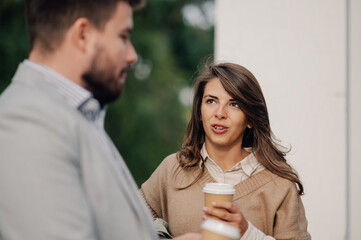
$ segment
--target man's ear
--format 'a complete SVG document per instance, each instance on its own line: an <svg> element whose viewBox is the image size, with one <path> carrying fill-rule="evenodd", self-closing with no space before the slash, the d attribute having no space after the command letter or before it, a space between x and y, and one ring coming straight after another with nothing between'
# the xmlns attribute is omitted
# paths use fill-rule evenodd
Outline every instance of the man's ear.
<svg viewBox="0 0 361 240"><path fill-rule="evenodd" d="M89 21L87 18L78 18L73 24L70 28L70 31L69 31L71 42L74 48L78 49L83 52L85 52L88 47L88 46L92 41L92 36L93 38L95 28L94 27Z"/></svg>

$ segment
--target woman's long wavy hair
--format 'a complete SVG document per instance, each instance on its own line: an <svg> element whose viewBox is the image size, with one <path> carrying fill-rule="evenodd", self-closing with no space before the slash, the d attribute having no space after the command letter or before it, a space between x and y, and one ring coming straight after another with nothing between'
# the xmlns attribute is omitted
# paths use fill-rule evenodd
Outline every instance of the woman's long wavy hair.
<svg viewBox="0 0 361 240"><path fill-rule="evenodd" d="M303 195L303 186L296 172L286 161L285 156L287 152L275 139L270 127L269 118L266 103L262 91L258 82L252 73L242 66L231 63L221 63L219 64L206 64L195 81L194 90L194 95L190 122L187 128L182 146L182 150L177 153L177 157L181 167L186 170L194 167L198 167L203 160L200 152L205 139L205 134L201 120L201 105L205 87L208 82L214 78L218 78L224 88L232 98L236 100L245 114L252 128L246 128L243 136L242 147L252 147L252 151L258 160L266 169L279 176L287 179L293 182L297 185L299 194ZM201 178L205 170L204 164L202 164L202 170L192 183L185 188L189 187Z"/></svg>

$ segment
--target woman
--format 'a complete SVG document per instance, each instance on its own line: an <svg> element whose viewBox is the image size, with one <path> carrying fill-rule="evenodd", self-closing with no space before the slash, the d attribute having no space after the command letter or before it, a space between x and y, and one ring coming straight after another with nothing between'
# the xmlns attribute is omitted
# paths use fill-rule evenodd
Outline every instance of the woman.
<svg viewBox="0 0 361 240"><path fill-rule="evenodd" d="M185 136L181 151L166 158L147 181L142 185L141 192L155 218L160 218L169 223L169 229L173 236L177 236L187 232L199 232L202 219L211 216L215 216L239 228L243 239L311 239L307 229L307 222L303 205L300 197L303 193L303 186L297 174L286 161L285 153L275 141L270 127L267 107L260 87L255 77L245 68L240 65L229 63L207 65L196 80L191 117ZM202 189L206 182L217 182L233 184L236 191L232 203L220 202L213 203L216 209L204 208L204 198ZM224 208L227 212L221 211L216 208Z"/></svg>

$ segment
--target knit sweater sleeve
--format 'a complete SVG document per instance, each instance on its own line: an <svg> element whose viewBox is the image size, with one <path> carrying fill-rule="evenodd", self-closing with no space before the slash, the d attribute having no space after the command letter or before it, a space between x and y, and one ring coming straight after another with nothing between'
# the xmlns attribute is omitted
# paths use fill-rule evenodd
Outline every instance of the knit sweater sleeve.
<svg viewBox="0 0 361 240"><path fill-rule="evenodd" d="M281 205L280 205L275 217L274 236L276 239L303 240L310 240L311 237L307 230L307 220L305 214L305 210L301 199L297 191L295 184L289 183L288 191Z"/></svg>
<svg viewBox="0 0 361 240"><path fill-rule="evenodd" d="M154 218L161 218L168 222L167 216L168 216L167 212L168 190L169 186L168 184L170 179L170 175L173 171L174 168L177 163L175 154L172 154L163 160L162 162L152 174L148 180L142 184L140 191L144 199Z"/></svg>

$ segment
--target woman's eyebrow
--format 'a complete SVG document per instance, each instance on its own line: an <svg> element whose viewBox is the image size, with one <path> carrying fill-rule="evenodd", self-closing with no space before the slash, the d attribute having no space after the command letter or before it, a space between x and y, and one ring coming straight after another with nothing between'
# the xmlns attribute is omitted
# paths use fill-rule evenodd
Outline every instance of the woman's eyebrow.
<svg viewBox="0 0 361 240"><path fill-rule="evenodd" d="M210 97L211 98L218 99L218 97L208 94L206 95L202 98ZM236 102L238 101L232 98L228 100L231 102Z"/></svg>
<svg viewBox="0 0 361 240"><path fill-rule="evenodd" d="M218 97L208 94L204 96L204 98L208 97L216 99L218 99Z"/></svg>

